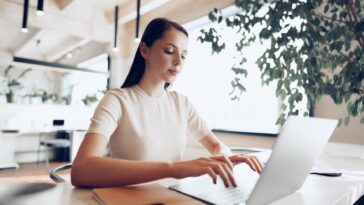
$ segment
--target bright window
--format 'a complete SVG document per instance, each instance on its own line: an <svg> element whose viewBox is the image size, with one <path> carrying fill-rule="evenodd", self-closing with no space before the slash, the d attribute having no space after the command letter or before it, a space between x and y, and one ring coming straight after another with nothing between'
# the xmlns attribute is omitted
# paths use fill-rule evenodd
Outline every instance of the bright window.
<svg viewBox="0 0 364 205"><path fill-rule="evenodd" d="M86 97L87 95L90 96L96 95L99 101L102 95L103 95L101 91L105 91L107 84L107 75L100 74L96 73L82 72L72 72L64 77L63 95L68 95L70 93L72 101L72 105L83 105L82 99ZM107 54L103 54L76 65L81 68L85 68L91 70L103 72L107 72L108 66Z"/></svg>
<svg viewBox="0 0 364 205"><path fill-rule="evenodd" d="M244 57L249 61L244 65L248 70L248 77L242 82L248 91L240 96L240 100L236 100L232 101L229 94L232 90L231 82L234 77L234 73L231 69L234 62L233 57L237 55L234 42L227 40L237 38L235 32L228 29L223 30L221 34L225 40L226 46L225 50L218 55L213 55L209 45L200 43L197 38L200 34L200 30L211 26L216 28L216 25L210 23L203 26L189 30L189 50L186 62L183 71L172 88L188 96L190 100L200 114L207 122L210 128L214 129L231 131L274 134L278 133L278 127L275 123L279 115L279 101L275 96L275 83L268 86L261 86L260 71L255 62L262 54L265 49L268 45L262 45L258 42L245 49L249 52L243 52Z"/></svg>

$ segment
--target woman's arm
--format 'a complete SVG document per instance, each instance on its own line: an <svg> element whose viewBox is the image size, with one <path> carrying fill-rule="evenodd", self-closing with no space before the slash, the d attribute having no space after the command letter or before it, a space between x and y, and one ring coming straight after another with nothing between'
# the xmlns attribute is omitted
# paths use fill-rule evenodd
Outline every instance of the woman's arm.
<svg viewBox="0 0 364 205"><path fill-rule="evenodd" d="M81 145L72 167L71 174L71 180L73 185L79 187L99 187L126 186L146 182L169 177L177 178L181 178L193 176L199 176L205 174L209 174L213 179L215 183L218 174L224 180L225 186L229 186L229 182L234 186L236 186L233 176L231 163L220 157L203 158L187 161L169 163L165 162L149 162L115 159L102 157L108 142L107 138L98 134L90 133L86 135L84 140Z"/></svg>
<svg viewBox="0 0 364 205"><path fill-rule="evenodd" d="M218 155L222 155L229 156L233 155L230 149L217 138L214 134L210 133L201 139L200 142L211 154L215 156Z"/></svg>
<svg viewBox="0 0 364 205"><path fill-rule="evenodd" d="M172 164L163 162L140 162L128 160L115 159L106 157L102 157L107 146L108 140L104 136L92 133L86 135L84 140L81 145L76 157L73 163L71 173L71 181L74 186L89 187L98 187L125 186L145 182L172 176L170 172Z"/></svg>
<svg viewBox="0 0 364 205"><path fill-rule="evenodd" d="M234 156L230 149L217 138L214 134L210 133L201 139L200 142L212 155L221 155L225 156L230 160L232 164L238 164L243 162L248 164L253 170L259 172L257 173L261 173L262 169L262 164L257 157L253 156L240 154Z"/></svg>

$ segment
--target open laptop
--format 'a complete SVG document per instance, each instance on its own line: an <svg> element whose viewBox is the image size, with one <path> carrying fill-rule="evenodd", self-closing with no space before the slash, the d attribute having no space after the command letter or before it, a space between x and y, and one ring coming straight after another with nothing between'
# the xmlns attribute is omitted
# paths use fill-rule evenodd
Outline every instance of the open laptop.
<svg viewBox="0 0 364 205"><path fill-rule="evenodd" d="M169 188L200 200L210 204L238 204L259 205L264 205L286 196L298 190L302 185L329 139L333 132L337 124L337 120L291 116L287 120L279 135L274 147L261 175L253 171L245 164L237 165L234 169L234 175L238 185L237 188L226 188L220 178L216 185L212 183L212 179L206 175L199 177L188 178L187 180L182 180L179 184L169 187Z"/></svg>

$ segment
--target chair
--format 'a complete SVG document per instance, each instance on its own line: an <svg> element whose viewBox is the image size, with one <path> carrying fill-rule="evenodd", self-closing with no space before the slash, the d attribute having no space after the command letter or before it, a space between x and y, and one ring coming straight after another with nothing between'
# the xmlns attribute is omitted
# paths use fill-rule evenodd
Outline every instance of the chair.
<svg viewBox="0 0 364 205"><path fill-rule="evenodd" d="M45 147L46 149L46 164L49 169L49 159L48 152L51 147L52 149L59 148L69 148L71 145L70 139L43 139L43 136L47 134L50 134L57 135L61 133L58 131L56 132L54 132L40 133L39 137L39 141L37 161L39 162L39 156L41 149L41 147ZM66 152L63 152L63 158L65 158L67 154Z"/></svg>
<svg viewBox="0 0 364 205"><path fill-rule="evenodd" d="M72 168L72 164L70 163L71 164L67 164L56 167L51 169L49 176L55 183L60 183L67 182L56 172L64 171L62 170L67 170Z"/></svg>
<svg viewBox="0 0 364 205"><path fill-rule="evenodd" d="M69 163L67 164L62 165L52 168L50 171L49 177L56 183L61 183L66 182L58 173L58 172L70 169L72 168L72 163ZM106 157L110 157L110 150L111 149L107 148L103 156Z"/></svg>

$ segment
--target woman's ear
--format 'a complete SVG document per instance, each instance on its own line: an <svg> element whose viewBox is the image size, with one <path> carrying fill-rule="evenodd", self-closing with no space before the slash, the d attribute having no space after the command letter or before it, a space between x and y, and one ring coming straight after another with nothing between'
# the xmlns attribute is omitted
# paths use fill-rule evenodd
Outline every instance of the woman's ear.
<svg viewBox="0 0 364 205"><path fill-rule="evenodd" d="M143 42L141 42L139 46L140 52L141 54L144 59L148 59L149 55L149 49L145 43Z"/></svg>

